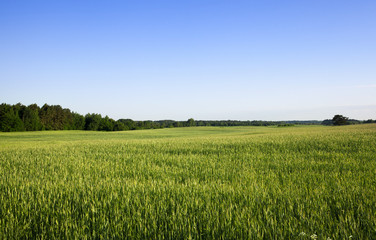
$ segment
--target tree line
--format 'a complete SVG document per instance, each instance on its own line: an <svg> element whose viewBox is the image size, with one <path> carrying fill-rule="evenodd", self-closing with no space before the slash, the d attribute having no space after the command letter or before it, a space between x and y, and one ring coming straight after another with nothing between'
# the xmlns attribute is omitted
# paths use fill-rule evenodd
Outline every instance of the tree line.
<svg viewBox="0 0 376 240"><path fill-rule="evenodd" d="M327 119L321 122L322 125L333 126L350 125L368 123L376 123L376 120L369 119L364 121L362 121L354 119L349 119L349 118L342 115L337 114L331 119Z"/></svg>
<svg viewBox="0 0 376 240"><path fill-rule="evenodd" d="M21 131L59 130L81 130L104 131L119 131L145 129L170 128L175 127L206 126L269 126L273 125L280 126L289 126L295 124L316 124L323 124L326 122L316 121L249 121L227 120L212 121L204 120L195 121L192 117L186 121L163 120L155 121L135 121L131 119L120 119L116 121L109 117L94 113L89 113L84 116L78 113L74 112L67 108L63 108L59 105L52 105L44 104L41 108L36 104L32 104L28 106L23 105L20 103L13 105L4 103L0 105L0 131L6 132Z"/></svg>

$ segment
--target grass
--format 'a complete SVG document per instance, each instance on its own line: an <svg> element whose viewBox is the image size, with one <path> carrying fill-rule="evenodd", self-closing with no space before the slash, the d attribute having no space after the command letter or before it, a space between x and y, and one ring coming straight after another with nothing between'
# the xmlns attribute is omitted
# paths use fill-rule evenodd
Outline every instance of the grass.
<svg viewBox="0 0 376 240"><path fill-rule="evenodd" d="M297 126L285 128L271 127L199 127L117 132L52 131L48 132L0 133L0 239L94 239L286 239L347 239L376 239L376 124L338 127L308 126Z"/></svg>

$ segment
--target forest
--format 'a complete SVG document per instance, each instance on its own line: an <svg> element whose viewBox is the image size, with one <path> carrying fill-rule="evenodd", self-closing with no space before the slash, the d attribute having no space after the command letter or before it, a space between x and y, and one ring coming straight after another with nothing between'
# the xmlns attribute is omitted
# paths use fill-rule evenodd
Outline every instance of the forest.
<svg viewBox="0 0 376 240"><path fill-rule="evenodd" d="M51 105L45 104L40 108L36 103L26 106L20 103L13 105L4 103L0 105L0 131L4 132L27 131L54 130L81 130L104 131L122 131L129 130L150 129L197 126L269 126L273 125L282 126L288 126L296 124L313 125L323 124L324 125L334 125L331 119L320 121L261 121L257 120L249 121L227 120L195 120L191 118L186 121L165 120L151 121L135 121L131 119L123 119L115 120L107 116L95 113L89 113L84 116L67 108L64 108L59 105ZM365 121L350 120L347 123L352 124L376 122L372 120Z"/></svg>

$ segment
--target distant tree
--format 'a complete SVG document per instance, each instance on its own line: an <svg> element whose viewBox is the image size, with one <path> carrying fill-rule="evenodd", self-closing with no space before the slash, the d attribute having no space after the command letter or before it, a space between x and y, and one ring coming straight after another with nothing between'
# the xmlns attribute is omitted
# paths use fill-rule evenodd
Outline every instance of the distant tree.
<svg viewBox="0 0 376 240"><path fill-rule="evenodd" d="M23 116L25 112L26 108L26 106L20 103L18 103L12 106L14 112L17 113L20 119L23 120Z"/></svg>
<svg viewBox="0 0 376 240"><path fill-rule="evenodd" d="M22 118L24 123L25 129L27 131L38 131L43 129L42 123L40 122L39 113L40 108L36 105L38 104L31 104L24 109Z"/></svg>
<svg viewBox="0 0 376 240"><path fill-rule="evenodd" d="M348 119L347 124L353 125L357 124L361 124L363 122L355 119Z"/></svg>
<svg viewBox="0 0 376 240"><path fill-rule="evenodd" d="M343 115L335 115L332 120L333 124L333 125L337 126L342 125L347 125L348 123L348 117L344 117Z"/></svg>
<svg viewBox="0 0 376 240"><path fill-rule="evenodd" d="M376 120L369 119L367 120L366 120L362 123L375 123L376 121Z"/></svg>
<svg viewBox="0 0 376 240"><path fill-rule="evenodd" d="M154 125L153 128L173 128L175 123L177 122L173 120L160 120L158 121L154 121Z"/></svg>
<svg viewBox="0 0 376 240"><path fill-rule="evenodd" d="M105 117L101 119L99 124L98 129L100 131L113 131L114 126L115 122L115 121L107 116L105 116Z"/></svg>
<svg viewBox="0 0 376 240"><path fill-rule="evenodd" d="M327 119L323 120L321 124L324 125L328 126L333 125L333 120L331 119Z"/></svg>
<svg viewBox="0 0 376 240"><path fill-rule="evenodd" d="M144 129L144 122L142 121L135 121L135 128L133 129L137 130Z"/></svg>
<svg viewBox="0 0 376 240"><path fill-rule="evenodd" d="M76 130L84 130L85 128L85 117L77 113L73 112L72 114L73 120L73 129Z"/></svg>
<svg viewBox="0 0 376 240"><path fill-rule="evenodd" d="M64 109L59 105L52 105L44 104L40 110L39 114L40 120L46 130L67 130L74 129L74 120L71 112L70 109Z"/></svg>
<svg viewBox="0 0 376 240"><path fill-rule="evenodd" d="M62 129L67 130L73 130L74 128L74 119L72 113L69 109L64 108L63 110L62 108L62 120L61 118L62 124Z"/></svg>
<svg viewBox="0 0 376 240"><path fill-rule="evenodd" d="M143 128L146 129L151 129L152 127L152 121L148 120L149 121L143 121Z"/></svg>
<svg viewBox="0 0 376 240"><path fill-rule="evenodd" d="M113 130L116 131L122 131L126 130L126 128L123 122L119 121L116 121L114 125L114 126Z"/></svg>
<svg viewBox="0 0 376 240"><path fill-rule="evenodd" d="M46 130L60 130L69 129L68 125L73 124L71 123L70 114L70 110L68 109L64 109L59 105L52 105L44 104L41 109L39 113L40 120L42 124Z"/></svg>
<svg viewBox="0 0 376 240"><path fill-rule="evenodd" d="M77 113L72 112L68 109L64 109L59 105L52 105L44 104L40 109L35 103L27 107L19 103L14 105L2 104L0 107L0 131L26 131L43 130L68 130L73 129L82 130L80 129L88 130L117 131L143 129L151 129L175 127L204 126L269 126L276 125L285 126L286 124L313 125L311 124L336 125L368 123L375 122L375 120L370 119L366 121L361 121L347 118L337 114L333 119L329 119L322 121L288 121L284 122L278 121L264 121L256 120L252 121L226 120L213 121L211 120L203 120L195 121L192 117L186 121L163 120L155 121L134 121L131 119L121 119L115 121L107 116L103 118L100 114L87 114L85 117Z"/></svg>
<svg viewBox="0 0 376 240"><path fill-rule="evenodd" d="M177 122L179 121L173 123L174 128L175 127L182 127L185 126L181 123L183 122Z"/></svg>
<svg viewBox="0 0 376 240"><path fill-rule="evenodd" d="M95 113L91 114L86 114L85 117L85 130L88 130L97 131L98 129L102 118L100 114L96 114Z"/></svg>
<svg viewBox="0 0 376 240"><path fill-rule="evenodd" d="M195 120L192 118L191 118L187 120L187 126L195 126Z"/></svg>
<svg viewBox="0 0 376 240"><path fill-rule="evenodd" d="M205 123L202 121L198 121L197 124L197 126L205 126Z"/></svg>
<svg viewBox="0 0 376 240"><path fill-rule="evenodd" d="M24 125L21 119L18 114L18 107L13 106L6 104L1 104L0 107L0 131L9 132L20 131L24 131Z"/></svg>
<svg viewBox="0 0 376 240"><path fill-rule="evenodd" d="M53 129L53 120L54 122L52 110L48 104L44 104L40 110L39 112L39 116L44 129L49 130Z"/></svg>
<svg viewBox="0 0 376 240"><path fill-rule="evenodd" d="M120 122L124 124L124 130L132 130L136 129L136 123L131 119L119 119L118 122Z"/></svg>
<svg viewBox="0 0 376 240"><path fill-rule="evenodd" d="M296 126L294 124L288 123L280 123L282 124L278 124L277 127L287 127Z"/></svg>

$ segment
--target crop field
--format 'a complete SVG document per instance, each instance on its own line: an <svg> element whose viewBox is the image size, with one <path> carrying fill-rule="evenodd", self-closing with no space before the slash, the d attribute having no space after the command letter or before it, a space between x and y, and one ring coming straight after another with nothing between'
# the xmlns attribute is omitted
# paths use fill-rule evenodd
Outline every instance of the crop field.
<svg viewBox="0 0 376 240"><path fill-rule="evenodd" d="M0 133L0 239L230 239L376 239L376 124L365 124L339 127L309 126L277 127L198 127L115 132L63 131Z"/></svg>

